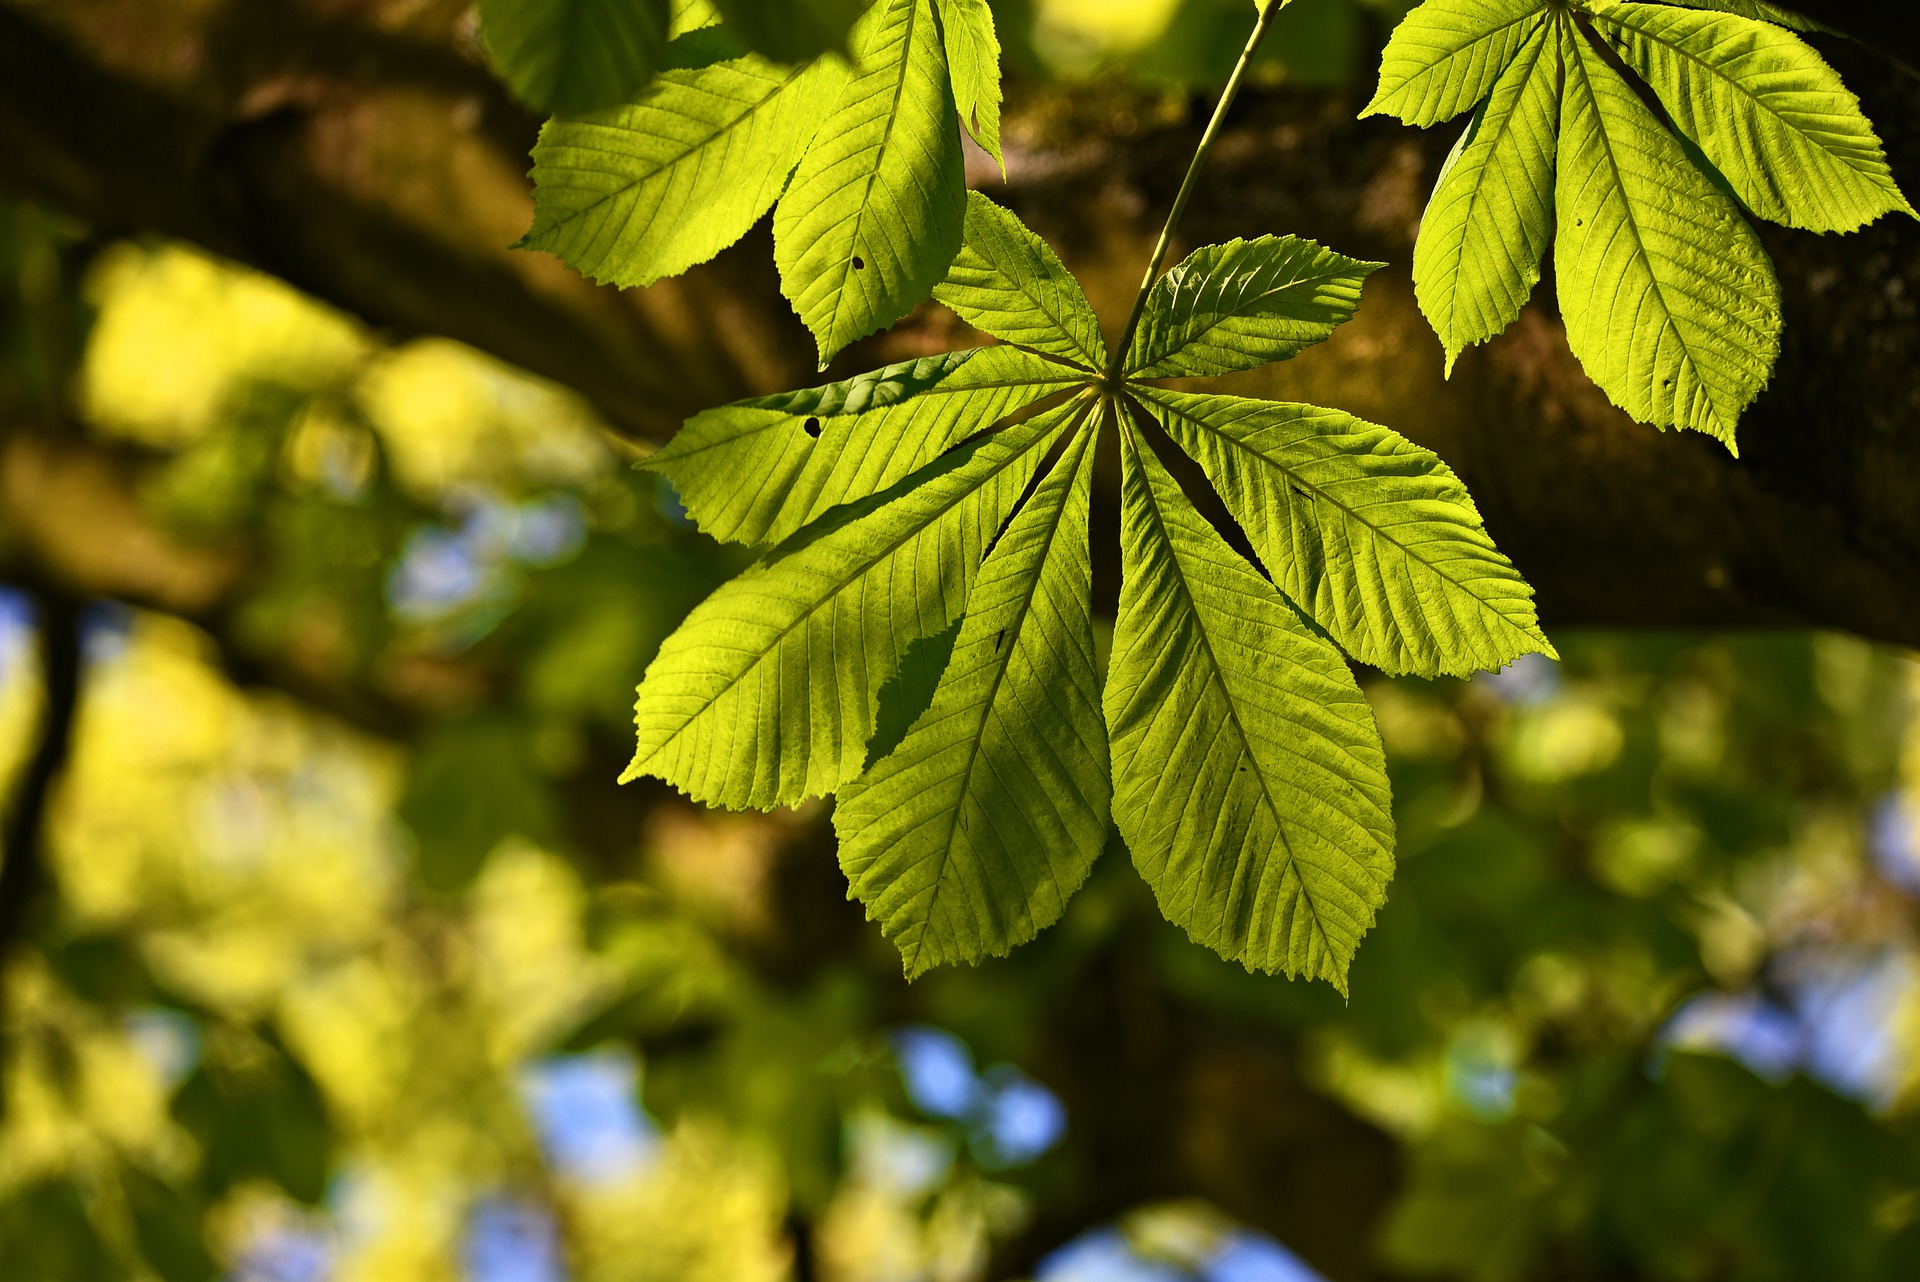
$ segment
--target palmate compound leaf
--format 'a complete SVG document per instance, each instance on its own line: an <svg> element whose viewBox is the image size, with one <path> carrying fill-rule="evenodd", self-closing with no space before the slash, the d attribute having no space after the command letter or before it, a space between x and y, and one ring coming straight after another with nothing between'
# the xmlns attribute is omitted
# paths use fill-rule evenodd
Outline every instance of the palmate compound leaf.
<svg viewBox="0 0 1920 1282"><path fill-rule="evenodd" d="M1166 916L1198 941L1251 968L1324 978L1344 993L1353 952L1382 904L1393 867L1393 826L1382 746L1369 708L1339 652L1312 631L1274 586L1248 566L1198 514L1134 429L1124 428L1123 443L1123 584L1104 699L1114 770L1113 818Z"/></svg>
<svg viewBox="0 0 1920 1282"><path fill-rule="evenodd" d="M908 971L1003 952L1053 920L1097 853L1112 782L1112 815L1171 918L1233 959L1339 984L1391 874L1391 823L1377 733L1339 652L1286 595L1230 549L1125 428L1125 586L1101 718L1092 718L1086 515L1095 406L1116 410L1136 396L1199 413L1206 431L1168 424L1212 469L1277 574L1385 665L1453 671L1546 645L1533 628L1527 590L1486 542L1469 500L1438 462L1382 430L1330 412L1168 393L1126 376L1110 387L1092 311L1052 254L1010 215L976 199L966 247L941 289L973 324L1033 349L1006 347L908 362L854 380L726 408L697 418L652 465L675 480L706 527L749 542L798 528L759 565L712 596L665 645L640 690L634 774L657 774L705 801L766 807L840 789L839 827L852 888L900 947ZM1302 345L1294 316L1181 308L1230 368L1259 347L1285 355ZM1247 248L1190 263L1180 297L1233 297L1207 270L1240 280L1264 262ZM1324 528L1283 531L1246 515L1269 498L1271 509ZM1165 330L1176 291L1147 306ZM739 484L756 467L779 479L764 488ZM1102 721L1115 744L1104 781ZM1286 479L1321 493L1307 506ZM1419 552L1393 563L1387 544ZM1058 462L1030 491L1045 456Z"/></svg>
<svg viewBox="0 0 1920 1282"><path fill-rule="evenodd" d="M755 55L665 73L632 105L549 121L534 150L535 222L519 247L552 252L594 280L624 286L647 285L710 258L737 240L770 208L848 75L840 61L828 58L800 68L778 66ZM711 41L717 33L703 30L680 37L680 42Z"/></svg>
<svg viewBox="0 0 1920 1282"><path fill-rule="evenodd" d="M944 46L931 0L878 0L854 30L860 64L815 136L775 211L775 257L785 293L816 338L823 365L847 344L895 321L927 296L960 249L966 204L963 159Z"/></svg>
<svg viewBox="0 0 1920 1282"><path fill-rule="evenodd" d="M600 109L626 101L653 77L665 63L672 14L668 0L479 0L481 40L513 95L540 111L579 112Z"/></svg>
<svg viewBox="0 0 1920 1282"><path fill-rule="evenodd" d="M1109 765L1091 621L1088 510L1096 431L1084 425L988 555L973 589L953 653L928 708L894 751L841 793L834 817L849 885L900 950L910 979L939 964L1004 954L1058 919L1102 849L1108 819Z"/></svg>
<svg viewBox="0 0 1920 1282"><path fill-rule="evenodd" d="M1557 162L1555 268L1569 345L1589 374L1616 404L1643 423L1692 428L1718 437L1733 451L1736 421L1769 378L1781 337L1780 293L1771 263L1731 200L1691 164L1680 144L1568 17L1561 18L1563 96Z"/></svg>
<svg viewBox="0 0 1920 1282"><path fill-rule="evenodd" d="M1493 544L1464 486L1436 456L1390 431L1329 408L1139 387L1134 392L1177 444L1199 463L1279 587L1352 656L1390 673L1461 675L1500 668L1526 653L1555 653L1538 626L1530 588Z"/></svg>
<svg viewBox="0 0 1920 1282"><path fill-rule="evenodd" d="M1385 113L1422 128L1451 118L1472 108L1487 95L1513 56L1548 19L1548 0L1428 0L1408 13L1394 31L1383 54L1379 87L1361 116Z"/></svg>
<svg viewBox="0 0 1920 1282"><path fill-rule="evenodd" d="M1199 248L1155 283L1126 358L1127 372L1138 378L1216 375L1286 359L1323 340L1354 313L1366 277L1385 264L1356 261L1297 236L1269 236Z"/></svg>
<svg viewBox="0 0 1920 1282"><path fill-rule="evenodd" d="M1791 33L1747 17L1637 3L1617 3L1595 8L1594 24L1624 60L1654 89L1679 131L1698 145L1748 208L1761 217L1795 227L1821 231L1851 231L1889 212L1914 212L1891 175L1878 137L1853 96L1819 54Z"/></svg>
<svg viewBox="0 0 1920 1282"><path fill-rule="evenodd" d="M699 801L736 808L770 808L833 792L861 772L873 730L877 694L913 640L938 633L960 616L984 553L1055 438L1085 417L1089 403L1084 396L952 451L890 489L833 511L713 593L664 643L637 692L637 753L622 779L655 774Z"/></svg>
<svg viewBox="0 0 1920 1282"><path fill-rule="evenodd" d="M995 346L917 359L823 387L740 402L704 412L690 420L667 446L642 465L669 478L697 526L715 539L756 544L781 541L835 506L888 488L971 435L1086 380L1076 372L1015 347Z"/></svg>
<svg viewBox="0 0 1920 1282"><path fill-rule="evenodd" d="M1559 122L1559 42L1555 28L1542 24L1522 46L1479 108L1441 175L1421 223L1414 254L1414 281L1418 303L1444 345L1449 376L1460 352L1503 331L1517 317L1541 276L1541 263L1551 235L1555 145Z"/></svg>
<svg viewBox="0 0 1920 1282"><path fill-rule="evenodd" d="M1000 119L1002 96L1000 65L1001 49L989 0L938 0L948 63L959 118L977 144L1005 169L1000 144Z"/></svg>
<svg viewBox="0 0 1920 1282"><path fill-rule="evenodd" d="M1098 324L1080 285L1049 246L1009 212L975 191L968 193L963 245L932 295L976 327L1007 342L1062 360L1090 374L1104 369L1107 351Z"/></svg>

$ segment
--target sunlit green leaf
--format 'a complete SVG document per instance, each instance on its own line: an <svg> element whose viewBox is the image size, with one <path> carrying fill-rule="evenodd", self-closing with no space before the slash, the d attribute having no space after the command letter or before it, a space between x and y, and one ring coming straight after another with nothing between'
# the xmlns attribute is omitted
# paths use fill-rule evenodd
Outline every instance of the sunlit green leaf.
<svg viewBox="0 0 1920 1282"><path fill-rule="evenodd" d="M1779 288L1768 259L1732 202L1689 162L1681 147L1628 84L1568 21L1562 24L1564 91L1557 163L1555 268L1569 343L1587 371L1615 403L1642 422L1703 430L1734 448L1734 430L1741 413L1767 382L1778 350L1781 324Z"/></svg>
<svg viewBox="0 0 1920 1282"><path fill-rule="evenodd" d="M1001 77L1001 49L989 0L939 0L947 57L960 120L981 148L1003 165L1000 145Z"/></svg>
<svg viewBox="0 0 1920 1282"><path fill-rule="evenodd" d="M1820 231L1851 231L1891 211L1914 212L1892 177L1877 135L1836 73L1801 38L1771 25L1728 14L1683 11L1650 4L1620 3L1597 9L1594 20L1624 60L1654 88L1678 129L1699 146L1749 209L1760 216L1792 226Z"/></svg>
<svg viewBox="0 0 1920 1282"><path fill-rule="evenodd" d="M1017 348L1000 346L962 351L889 366L841 383L723 406L693 417L645 466L669 477L699 528L717 539L754 543L778 542L835 506L885 489L969 436L1030 405L1084 380L1073 371Z"/></svg>
<svg viewBox="0 0 1920 1282"><path fill-rule="evenodd" d="M635 104L548 122L534 151L536 221L520 246L554 253L592 279L622 286L648 285L707 259L740 238L772 205L847 74L837 61L828 58L804 68L785 68L751 56L691 70L670 70Z"/></svg>
<svg viewBox="0 0 1920 1282"><path fill-rule="evenodd" d="M1392 114L1409 124L1425 126L1449 119L1475 106L1489 92L1512 57L1544 22L1551 6L1547 0L1428 0L1408 13L1395 30L1384 53L1377 92L1361 115Z"/></svg>
<svg viewBox="0 0 1920 1282"><path fill-rule="evenodd" d="M1354 657L1389 672L1461 675L1500 668L1524 653L1554 653L1537 624L1531 589L1494 546L1465 488L1441 460L1395 433L1333 409L1142 388L1137 393L1174 439L1201 465L1279 587Z"/></svg>
<svg viewBox="0 0 1920 1282"><path fill-rule="evenodd" d="M1517 317L1540 278L1542 259L1551 236L1555 148L1559 121L1560 50L1555 31L1542 26L1521 49L1478 111L1441 177L1421 223L1413 258L1416 298L1446 349L1448 373L1460 352L1501 332Z"/></svg>
<svg viewBox="0 0 1920 1282"><path fill-rule="evenodd" d="M1221 374L1286 359L1323 340L1352 315L1367 276L1384 264L1357 261L1295 236L1269 236L1200 248L1163 276L1153 287L1126 360L1129 373L1142 378Z"/></svg>
<svg viewBox="0 0 1920 1282"><path fill-rule="evenodd" d="M775 212L776 256L784 291L817 340L823 364L851 342L895 321L928 295L960 248L966 205L962 152L942 40L930 0L880 0L855 30L860 66L824 120Z"/></svg>
<svg viewBox="0 0 1920 1282"><path fill-rule="evenodd" d="M979 193L968 193L964 244L932 295L978 328L1010 342L1069 361L1091 373L1104 368L1106 350L1098 322L1078 281L1068 272L1051 248L1010 213Z"/></svg>
<svg viewBox="0 0 1920 1282"><path fill-rule="evenodd" d="M637 751L623 778L657 775L700 801L738 808L769 808L832 792L860 772L874 726L876 696L912 640L939 632L962 614L971 582L998 528L1063 426L1084 409L1067 406L958 449L890 490L839 510L792 538L704 601L663 645L640 687L636 707Z"/></svg>
<svg viewBox="0 0 1920 1282"><path fill-rule="evenodd" d="M1353 952L1382 904L1393 867L1393 830L1383 752L1370 710L1338 652L1309 629L1279 592L1242 560L1196 512L1141 439L1123 432L1123 585L1104 702L1113 747L1115 822L1166 916L1197 940L1250 968L1325 979L1344 992Z"/></svg>

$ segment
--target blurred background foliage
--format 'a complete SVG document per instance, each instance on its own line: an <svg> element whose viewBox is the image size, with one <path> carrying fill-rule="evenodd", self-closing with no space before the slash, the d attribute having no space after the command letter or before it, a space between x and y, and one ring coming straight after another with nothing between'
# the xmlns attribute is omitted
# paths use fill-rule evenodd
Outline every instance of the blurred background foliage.
<svg viewBox="0 0 1920 1282"><path fill-rule="evenodd" d="M1351 998L1234 969L1168 927L1113 848L1059 926L1009 959L903 984L896 955L844 900L823 807L763 816L703 813L660 791L611 785L628 747L627 698L656 645L738 559L689 531L676 503L576 396L446 340L376 334L286 287L176 244L112 242L17 202L0 206L0 414L6 425L0 542L111 564L124 599L75 602L24 579L0 594L0 766L20 799L60 690L44 639L61 610L78 611L79 672L70 752L46 802L42 854L49 888L1 943L0 1273L9 1279L277 1282L972 1282L1294 1282L1371 1277L1895 1280L1920 1276L1920 663L1842 635L1558 635L1565 657L1466 682L1366 680L1389 750L1402 843L1390 904L1354 966ZM1179 95L1222 76L1245 28L1245 0L1037 0L1000 6L1012 58L1027 76L1138 76ZM1298 0L1263 74L1319 82L1358 76L1402 6Z"/></svg>

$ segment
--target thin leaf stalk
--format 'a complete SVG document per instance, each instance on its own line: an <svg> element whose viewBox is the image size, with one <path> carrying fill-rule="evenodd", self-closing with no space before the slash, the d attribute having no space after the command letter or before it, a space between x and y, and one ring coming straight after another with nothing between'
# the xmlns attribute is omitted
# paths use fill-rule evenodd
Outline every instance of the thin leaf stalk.
<svg viewBox="0 0 1920 1282"><path fill-rule="evenodd" d="M1291 0L1271 0L1260 8L1254 27L1219 99L1212 117L1199 142L1149 262L1125 327L1112 351L1107 376L1109 382L1117 383L1124 371L1127 352L1143 316L1150 290L1159 276L1176 230L1196 186L1199 173L1221 129L1224 119L1273 20Z"/></svg>

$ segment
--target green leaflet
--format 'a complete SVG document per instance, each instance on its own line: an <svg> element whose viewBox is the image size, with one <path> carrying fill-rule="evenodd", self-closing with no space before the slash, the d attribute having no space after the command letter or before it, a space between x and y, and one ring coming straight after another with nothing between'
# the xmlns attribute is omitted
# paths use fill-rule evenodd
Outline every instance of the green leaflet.
<svg viewBox="0 0 1920 1282"><path fill-rule="evenodd" d="M850 31L870 0L710 0L728 27L750 48L775 62L802 63L825 53L846 50Z"/></svg>
<svg viewBox="0 0 1920 1282"><path fill-rule="evenodd" d="M987 557L974 586L953 654L932 701L898 748L841 793L834 817L849 885L902 953L909 979L939 964L1002 955L1057 920L1103 847L1109 802L1109 765L1094 653L1088 533L1094 430L1084 427Z"/></svg>
<svg viewBox="0 0 1920 1282"><path fill-rule="evenodd" d="M1768 379L1780 344L1780 295L1770 262L1731 201L1688 161L1682 147L1567 19L1562 24L1564 87L1555 202L1558 210L1555 265L1569 345L1592 377L1616 404L1642 422L1707 431L1734 451L1737 419Z"/></svg>
<svg viewBox="0 0 1920 1282"><path fill-rule="evenodd" d="M1393 866L1393 830L1383 752L1368 706L1338 654L1304 625L1289 604L1198 516L1172 479L1131 429L1123 431L1123 586L1104 701L1114 768L1113 818L1166 916L1196 940L1251 968L1326 979L1344 994L1350 959L1381 905Z"/></svg>
<svg viewBox="0 0 1920 1282"><path fill-rule="evenodd" d="M1361 115L1391 114L1412 125L1429 126L1467 111L1488 94L1504 67L1547 18L1548 0L1428 0L1411 11L1397 26L1383 55L1380 80L1376 94Z"/></svg>
<svg viewBox="0 0 1920 1282"><path fill-rule="evenodd" d="M1763 0L1665 0L1665 3L1698 10L1712 10L1768 22L1802 32L1816 32L1829 30L1811 19Z"/></svg>
<svg viewBox="0 0 1920 1282"><path fill-rule="evenodd" d="M1106 350L1098 322L1080 286L1050 247L1010 213L977 192L968 192L963 246L932 295L975 327L1011 343L1070 362L1087 373L1097 373L1105 366Z"/></svg>
<svg viewBox="0 0 1920 1282"><path fill-rule="evenodd" d="M929 0L879 0L854 32L861 65L820 127L775 212L776 260L786 295L816 337L823 365L847 344L897 320L932 291L960 247L966 200L958 126L940 32Z"/></svg>
<svg viewBox="0 0 1920 1282"><path fill-rule="evenodd" d="M906 477L961 440L1080 381L1073 372L1030 353L1004 346L956 352L890 366L842 383L719 407L691 418L669 444L642 465L669 478L698 527L716 539L759 544L781 541L835 506L875 493Z"/></svg>
<svg viewBox="0 0 1920 1282"><path fill-rule="evenodd" d="M1134 391L1182 449L1199 462L1279 587L1354 657L1390 673L1461 675L1500 668L1526 653L1556 653L1538 627L1531 589L1494 546L1465 488L1439 458L1388 430L1331 409L1140 387Z"/></svg>
<svg viewBox="0 0 1920 1282"><path fill-rule="evenodd" d="M1000 70L1001 49L988 0L939 0L945 46L959 119L974 139L1005 171L1000 146L1001 75Z"/></svg>
<svg viewBox="0 0 1920 1282"><path fill-rule="evenodd" d="M1086 411L1083 400L971 443L892 489L843 509L777 548L755 566L712 593L664 643L639 688L636 705L637 751L622 780L655 774L705 804L768 809L832 792L860 773L874 726L877 695L912 641L943 630L963 612L971 582L996 532L1061 429Z"/></svg>
<svg viewBox="0 0 1920 1282"><path fill-rule="evenodd" d="M631 98L664 64L672 13L666 0L479 0L479 14L484 44L513 95L537 110L579 112L608 107Z"/></svg>
<svg viewBox="0 0 1920 1282"><path fill-rule="evenodd" d="M667 71L638 102L611 110L555 119L544 127L534 153L536 220L520 246L554 253L594 280L625 286L646 285L706 260L737 240L769 209L847 75L831 58L796 70L749 56L692 70Z"/></svg>
<svg viewBox="0 0 1920 1282"><path fill-rule="evenodd" d="M1126 359L1129 373L1141 378L1223 374L1289 358L1323 340L1354 313L1367 275L1385 264L1356 261L1301 238L1269 236L1200 248L1155 283Z"/></svg>
<svg viewBox="0 0 1920 1282"><path fill-rule="evenodd" d="M1796 35L1748 18L1624 2L1595 10L1595 21L1625 62L1654 88L1678 129L1699 146L1751 211L1770 220L1815 231L1851 231L1889 212L1914 212L1892 178L1879 139L1836 73Z"/></svg>
<svg viewBox="0 0 1920 1282"><path fill-rule="evenodd" d="M1542 25L1516 55L1479 109L1437 185L1421 224L1414 254L1414 281L1418 302L1445 347L1449 375L1460 352L1503 331L1518 315L1538 281L1551 230L1555 140L1559 124L1559 45L1555 29Z"/></svg>

